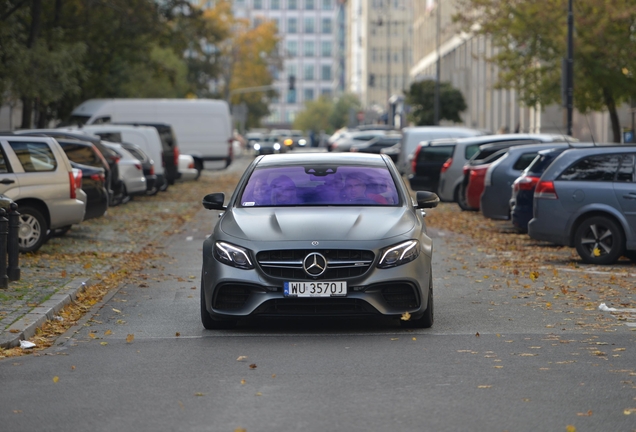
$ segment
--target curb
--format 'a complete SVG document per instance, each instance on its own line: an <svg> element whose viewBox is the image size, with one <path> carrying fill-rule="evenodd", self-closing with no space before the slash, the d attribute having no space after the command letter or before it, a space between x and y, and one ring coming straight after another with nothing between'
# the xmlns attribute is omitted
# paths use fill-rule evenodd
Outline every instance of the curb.
<svg viewBox="0 0 636 432"><path fill-rule="evenodd" d="M35 335L36 329L40 327L48 320L52 320L55 316L62 308L76 299L78 293L80 293L93 283L89 277L74 279L65 285L54 294L46 301L29 312L6 329L0 337L0 347L5 348L11 348L19 346L21 340L26 340Z"/></svg>

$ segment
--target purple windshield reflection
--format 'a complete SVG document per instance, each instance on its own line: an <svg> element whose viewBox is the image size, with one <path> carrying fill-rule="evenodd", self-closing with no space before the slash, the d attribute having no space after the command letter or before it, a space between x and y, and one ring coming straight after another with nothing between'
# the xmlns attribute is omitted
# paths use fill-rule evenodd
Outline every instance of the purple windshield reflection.
<svg viewBox="0 0 636 432"><path fill-rule="evenodd" d="M293 166L291 167L276 167L256 169L251 176L241 196L240 205L244 207L304 205L308 206L325 205L352 205L391 206L400 204L395 184L387 168L375 167L347 166L323 166L311 167Z"/></svg>

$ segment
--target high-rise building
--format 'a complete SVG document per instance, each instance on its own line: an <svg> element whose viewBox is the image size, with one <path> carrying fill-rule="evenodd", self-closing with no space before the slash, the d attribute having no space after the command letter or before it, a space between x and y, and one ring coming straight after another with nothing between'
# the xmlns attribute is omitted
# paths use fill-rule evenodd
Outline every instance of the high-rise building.
<svg viewBox="0 0 636 432"><path fill-rule="evenodd" d="M387 108L389 99L394 95L402 95L409 84L409 74L412 64L412 46L413 0L349 0L347 4L348 23L347 86L349 91L358 95L364 108L374 108L379 111Z"/></svg>
<svg viewBox="0 0 636 432"><path fill-rule="evenodd" d="M233 13L238 18L247 18L254 24L270 19L276 23L281 40L279 48L283 64L282 70L274 72L274 86L280 94L270 105L271 115L262 121L263 126L278 126L291 125L297 113L302 109L305 102L314 100L322 96L332 97L344 90L344 11L341 0L233 0ZM214 7L214 1L198 1L199 5L204 8ZM290 76L294 76L294 89L290 88Z"/></svg>

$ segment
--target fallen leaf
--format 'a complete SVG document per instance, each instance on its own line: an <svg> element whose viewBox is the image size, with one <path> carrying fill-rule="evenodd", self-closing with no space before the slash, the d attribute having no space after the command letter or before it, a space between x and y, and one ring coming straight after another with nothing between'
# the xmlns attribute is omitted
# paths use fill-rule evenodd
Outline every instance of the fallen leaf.
<svg viewBox="0 0 636 432"><path fill-rule="evenodd" d="M242 361L248 358L246 357L248 356L239 356L237 359L237 361Z"/></svg>
<svg viewBox="0 0 636 432"><path fill-rule="evenodd" d="M83 267L84 269L88 269L92 267L92 264L90 263L86 263Z"/></svg>
<svg viewBox="0 0 636 432"><path fill-rule="evenodd" d="M250 364L249 367L251 369L256 369L257 367L257 365L255 364Z"/></svg>
<svg viewBox="0 0 636 432"><path fill-rule="evenodd" d="M240 383L242 384L240 385L244 385L246 382L245 378L244 380L243 378Z"/></svg>
<svg viewBox="0 0 636 432"><path fill-rule="evenodd" d="M63 270L61 273L61 277L64 278L66 278L67 274L66 270Z"/></svg>
<svg viewBox="0 0 636 432"><path fill-rule="evenodd" d="M10 329L10 331L9 329L10 333L20 333L20 330L18 329Z"/></svg>
<svg viewBox="0 0 636 432"><path fill-rule="evenodd" d="M96 334L91 332L88 334L89 337L93 339L96 338Z"/></svg>
<svg viewBox="0 0 636 432"><path fill-rule="evenodd" d="M204 394L199 392L194 394L196 395L194 396L204 396Z"/></svg>
<svg viewBox="0 0 636 432"><path fill-rule="evenodd" d="M490 388L493 386L491 385L478 385L478 388L483 389Z"/></svg>
<svg viewBox="0 0 636 432"><path fill-rule="evenodd" d="M108 345L108 342L100 342L100 345L104 346Z"/></svg>
<svg viewBox="0 0 636 432"><path fill-rule="evenodd" d="M76 368L76 366L72 365L71 368L71 370L75 370Z"/></svg>
<svg viewBox="0 0 636 432"><path fill-rule="evenodd" d="M126 338L126 342L128 343L132 343L134 339L134 334L128 334Z"/></svg>
<svg viewBox="0 0 636 432"><path fill-rule="evenodd" d="M480 337L480 335L478 331L475 335L476 337Z"/></svg>
<svg viewBox="0 0 636 432"><path fill-rule="evenodd" d="M592 410L589 410L585 413L577 413L577 416L591 416L592 414Z"/></svg>
<svg viewBox="0 0 636 432"><path fill-rule="evenodd" d="M415 337L413 337L412 340L415 341L418 339Z"/></svg>
<svg viewBox="0 0 636 432"><path fill-rule="evenodd" d="M625 416L626 415L636 414L636 408L627 408L626 410L625 408L623 412Z"/></svg>
<svg viewBox="0 0 636 432"><path fill-rule="evenodd" d="M529 277L533 282L536 281L539 276L539 273L535 271L531 271L533 272L530 272Z"/></svg>
<svg viewBox="0 0 636 432"><path fill-rule="evenodd" d="M272 378L276 378L276 374L272 374Z"/></svg>
<svg viewBox="0 0 636 432"><path fill-rule="evenodd" d="M58 376L54 376L53 378L53 382L56 383L59 381L59 377Z"/></svg>
<svg viewBox="0 0 636 432"><path fill-rule="evenodd" d="M401 319L401 320L405 321L409 321L411 317L411 314L407 312L406 312L402 314Z"/></svg>
<svg viewBox="0 0 636 432"><path fill-rule="evenodd" d="M576 432L576 427L572 425L567 425L566 428L566 432Z"/></svg>
<svg viewBox="0 0 636 432"><path fill-rule="evenodd" d="M176 337L180 337L181 336L180 332L176 332L175 335Z"/></svg>
<svg viewBox="0 0 636 432"><path fill-rule="evenodd" d="M262 393L261 392L257 392L256 395L257 396L262 396Z"/></svg>
<svg viewBox="0 0 636 432"><path fill-rule="evenodd" d="M104 334L105 335L111 335L112 333L112 331L110 330L106 330Z"/></svg>
<svg viewBox="0 0 636 432"><path fill-rule="evenodd" d="M121 313L121 311L117 309L113 308L112 307L112 311L116 312L117 313Z"/></svg>
<svg viewBox="0 0 636 432"><path fill-rule="evenodd" d="M400 339L399 338L390 338L391 341L395 341Z"/></svg>
<svg viewBox="0 0 636 432"><path fill-rule="evenodd" d="M237 428L233 431L236 432L247 432L247 430L243 428Z"/></svg>

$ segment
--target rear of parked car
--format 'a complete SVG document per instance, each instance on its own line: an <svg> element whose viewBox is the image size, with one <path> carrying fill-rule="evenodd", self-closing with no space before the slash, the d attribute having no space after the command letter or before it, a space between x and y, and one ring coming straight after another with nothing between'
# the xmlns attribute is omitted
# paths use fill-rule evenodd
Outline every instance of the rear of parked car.
<svg viewBox="0 0 636 432"><path fill-rule="evenodd" d="M19 248L21 252L33 252L38 250L48 238L49 231L67 227L84 221L86 206L86 194L81 190L82 183L81 170L72 168L69 160L55 139L47 137L5 135L0 137L1 156L0 163L0 193L15 201L19 206L20 217Z"/></svg>
<svg viewBox="0 0 636 432"><path fill-rule="evenodd" d="M519 146L509 148L503 156L496 161L491 163L485 174L483 191L479 199L479 208L484 216L492 219L505 220L510 219L510 201L512 184L535 159L539 151L554 148L567 148L568 144L564 143L547 143L545 144L539 144Z"/></svg>
<svg viewBox="0 0 636 432"><path fill-rule="evenodd" d="M411 189L417 191L419 190L437 192L439 185L440 174L444 165L451 157L455 148L456 140L436 140L423 142L418 145L411 162L411 173L408 178Z"/></svg>
<svg viewBox="0 0 636 432"><path fill-rule="evenodd" d="M611 264L625 254L633 255L636 250L636 187L634 175L634 162L636 158L636 146L621 146L603 145L590 148L568 149L555 159L542 175L535 189L533 207L533 218L528 225L528 234L535 239L568 246L574 246L584 262L596 264Z"/></svg>

